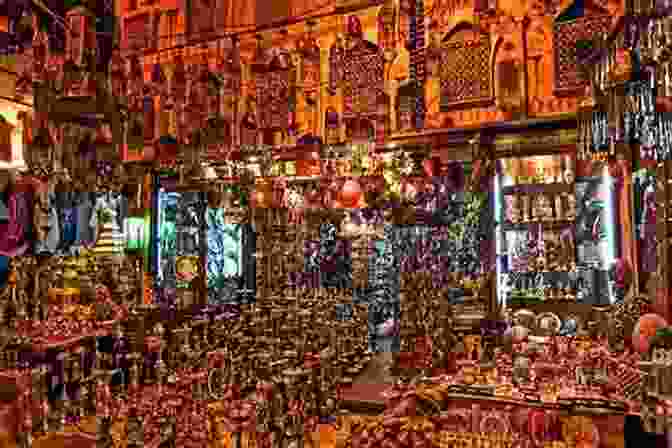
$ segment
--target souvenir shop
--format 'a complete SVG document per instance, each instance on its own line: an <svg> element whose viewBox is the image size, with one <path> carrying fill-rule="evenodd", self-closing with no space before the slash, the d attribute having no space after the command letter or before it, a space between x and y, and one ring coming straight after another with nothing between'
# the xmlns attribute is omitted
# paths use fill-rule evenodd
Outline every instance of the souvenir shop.
<svg viewBox="0 0 672 448"><path fill-rule="evenodd" d="M21 233L22 257L11 257L0 301L0 323L13 331L0 337L0 373L7 390L8 440L22 446L132 442L158 446L203 446L206 438L218 446L269 444L432 446L622 447L645 437L662 444L669 424L669 321L666 200L666 124L654 111L663 101L667 63L640 22L630 27L624 6L522 6L531 21L517 36L514 5L476 5L477 21L454 21L444 1L341 5L334 14L259 34L223 38L170 56L125 54L110 49L108 73L96 70L94 58L105 50L95 45L93 16L83 5L69 9L64 19L79 33L67 39L68 63L51 63L49 38L36 26L33 62L20 73L20 86L35 98L34 113L22 115L26 135L25 171L8 185L26 185L30 199L7 202L9 226ZM578 57L594 70L583 74L572 59ZM587 45L589 35L608 36Z"/></svg>

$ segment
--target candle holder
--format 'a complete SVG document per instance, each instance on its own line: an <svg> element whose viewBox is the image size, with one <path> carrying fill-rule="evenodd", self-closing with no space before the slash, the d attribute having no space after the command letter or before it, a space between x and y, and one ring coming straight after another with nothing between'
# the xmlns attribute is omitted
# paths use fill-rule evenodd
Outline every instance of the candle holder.
<svg viewBox="0 0 672 448"><path fill-rule="evenodd" d="M574 220L576 217L576 200L575 195L571 194L565 194L566 200L567 207L566 209L565 218L568 220Z"/></svg>
<svg viewBox="0 0 672 448"><path fill-rule="evenodd" d="M518 222L526 223L530 222L530 215L531 197L528 195L522 195L520 205L521 206L520 211L520 221Z"/></svg>

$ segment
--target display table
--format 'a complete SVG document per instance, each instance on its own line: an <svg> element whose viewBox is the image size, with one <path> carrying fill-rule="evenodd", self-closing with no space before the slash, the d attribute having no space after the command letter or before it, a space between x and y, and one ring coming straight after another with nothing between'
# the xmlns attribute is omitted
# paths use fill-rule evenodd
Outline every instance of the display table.
<svg viewBox="0 0 672 448"><path fill-rule="evenodd" d="M53 432L38 438L33 441L33 448L96 448L96 439L95 435L78 432Z"/></svg>
<svg viewBox="0 0 672 448"><path fill-rule="evenodd" d="M403 444L411 440L420 440L419 444L427 448L432 444L439 446L479 447L483 446L506 447L529 445L552 448L591 448L595 447L620 448L624 447L624 413L604 413L573 410L563 410L553 405L537 405L511 400L487 399L473 395L451 395L446 410L425 415L397 417L392 413L374 416L340 416L341 437L367 444L367 438L379 433L383 435L382 445L389 437ZM353 442L348 442L345 447L355 446Z"/></svg>

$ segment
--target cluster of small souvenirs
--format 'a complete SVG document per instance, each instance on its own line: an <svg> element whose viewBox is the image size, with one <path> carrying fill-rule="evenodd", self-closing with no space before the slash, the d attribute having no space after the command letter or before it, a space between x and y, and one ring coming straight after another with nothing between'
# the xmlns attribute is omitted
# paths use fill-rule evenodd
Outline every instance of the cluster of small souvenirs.
<svg viewBox="0 0 672 448"><path fill-rule="evenodd" d="M665 113L669 71L665 18L629 22L625 5L584 4L582 17L554 2L523 7L531 25L523 33L526 45L512 38L514 9L511 5L468 6L436 0L416 8L394 0L349 10L339 28L300 24L306 31L260 35L250 51L238 37L227 37L161 65L146 54L129 55L115 48L106 62L96 44L95 17L83 4L67 11L66 53L51 54L47 32L35 20L33 45L19 74L17 95L33 98L34 110L21 116L26 170L1 173L0 252L5 279L0 296L0 377L10 405L3 407L10 443L117 446L119 440L159 447L246 444L335 444L339 446L513 446L519 442L551 447L622 447L625 415L639 415L645 432L664 436L672 418L670 276L668 258L669 146ZM470 7L481 20L454 23L444 11ZM374 375L369 370L376 350L396 352ZM356 395L362 380L385 386L373 396ZM545 36L550 35L558 57L548 59ZM427 47L422 36L426 13L431 16ZM321 57L323 39L328 42L328 58Z"/></svg>

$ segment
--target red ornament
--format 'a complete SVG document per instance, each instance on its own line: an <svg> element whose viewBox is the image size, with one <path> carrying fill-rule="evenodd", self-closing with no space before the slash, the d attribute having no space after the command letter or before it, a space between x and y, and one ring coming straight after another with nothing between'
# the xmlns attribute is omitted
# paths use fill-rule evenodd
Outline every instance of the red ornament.
<svg viewBox="0 0 672 448"><path fill-rule="evenodd" d="M363 33L362 26L360 21L357 17L353 15L348 17L347 24L347 28L349 36L357 37L361 37Z"/></svg>
<svg viewBox="0 0 672 448"><path fill-rule="evenodd" d="M650 340L656 333L658 329L667 327L667 321L659 315L654 313L650 313L641 316L633 331L632 340L634 348L640 353L644 353L648 351L650 347Z"/></svg>
<svg viewBox="0 0 672 448"><path fill-rule="evenodd" d="M348 179L343 185L340 196L340 200L345 208L355 208L359 202L362 195L361 187L358 182L352 179Z"/></svg>
<svg viewBox="0 0 672 448"><path fill-rule="evenodd" d="M432 158L428 158L423 161L423 169L425 174L429 177L433 177L438 173L439 169L441 163L439 157L434 157Z"/></svg>

